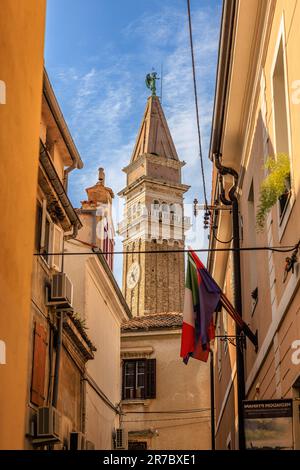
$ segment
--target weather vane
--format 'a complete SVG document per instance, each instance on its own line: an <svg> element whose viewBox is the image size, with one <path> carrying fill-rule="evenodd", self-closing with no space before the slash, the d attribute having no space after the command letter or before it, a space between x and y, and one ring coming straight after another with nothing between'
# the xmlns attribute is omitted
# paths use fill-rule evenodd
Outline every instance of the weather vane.
<svg viewBox="0 0 300 470"><path fill-rule="evenodd" d="M147 74L145 80L147 88L148 88L151 90L152 94L152 96L156 96L156 80L159 80L159 77L157 77L157 72L153 72L155 71L152 72Z"/></svg>

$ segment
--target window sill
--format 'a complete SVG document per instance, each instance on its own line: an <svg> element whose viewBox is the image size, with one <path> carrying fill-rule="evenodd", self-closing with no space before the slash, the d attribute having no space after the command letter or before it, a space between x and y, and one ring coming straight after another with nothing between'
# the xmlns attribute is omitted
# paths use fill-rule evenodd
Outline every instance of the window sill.
<svg viewBox="0 0 300 470"><path fill-rule="evenodd" d="M122 405L138 405L149 406L150 402L151 399L125 399L127 400L122 400Z"/></svg>
<svg viewBox="0 0 300 470"><path fill-rule="evenodd" d="M295 202L295 194L293 189L291 189L291 193L287 204L282 217L281 218L279 223L278 232L279 241L281 241L281 240L283 236L288 222Z"/></svg>

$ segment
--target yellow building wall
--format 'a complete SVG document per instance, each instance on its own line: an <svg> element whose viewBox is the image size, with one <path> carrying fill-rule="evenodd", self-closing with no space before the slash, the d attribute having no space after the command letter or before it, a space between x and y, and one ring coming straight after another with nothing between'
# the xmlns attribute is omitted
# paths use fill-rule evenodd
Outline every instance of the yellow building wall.
<svg viewBox="0 0 300 470"><path fill-rule="evenodd" d="M119 303L117 295L100 262L92 255L83 255L81 256L65 256L64 267L74 286L74 310L84 320L87 327L87 333L96 349L93 360L86 362L86 372L98 389L98 394L89 381L85 381L85 433L88 440L94 443L96 450L108 450L112 448L112 435L114 428L119 427L119 418L116 412L99 394L99 389L115 407L121 402L120 350L121 319L127 319L126 314ZM80 245L72 240L65 244L65 250L71 252L87 252L87 245ZM88 233L88 229L84 232L80 229L78 238L85 240L84 234ZM87 229L88 223L93 221L81 218L86 224L83 229Z"/></svg>
<svg viewBox="0 0 300 470"><path fill-rule="evenodd" d="M25 405L27 385L27 366L29 342L29 321L30 289L36 202L36 185L38 161L39 129L41 108L45 14L45 0L2 0L0 19L0 80L6 84L6 104L0 104L0 150L2 171L0 173L1 202L0 253L1 270L0 275L1 308L0 323L0 339L6 343L6 364L0 365L0 449L22 449L24 444Z"/></svg>
<svg viewBox="0 0 300 470"><path fill-rule="evenodd" d="M147 441L148 450L170 450L174 449L199 450L207 450L211 448L210 395L210 384L209 361L205 363L192 359L185 365L179 355L181 338L181 330L175 332L167 331L149 332L145 331L138 334L123 334L121 338L121 355L136 348L140 351L153 348L152 358L156 358L156 398L144 400L123 400L122 405L123 418L121 423L129 433L129 441ZM196 410L202 409L202 412L175 414L175 410ZM142 436L145 430L151 431L153 435ZM164 411L164 414L155 414L156 411ZM125 360L134 358L125 356ZM139 414L130 414L133 412L139 412ZM144 416L143 412L148 412Z"/></svg>
<svg viewBox="0 0 300 470"><path fill-rule="evenodd" d="M240 191L239 205L242 223L242 246L265 246L269 244L276 246L291 246L299 242L300 224L300 200L299 193L300 171L300 135L299 131L300 113L300 63L298 59L299 41L300 4L295 0L277 0L266 46L266 54L262 67L258 71L259 78L265 76L264 98L266 111L264 116L264 108L258 84L258 96L248 127L240 136L240 154L243 148L248 149L245 159L245 170ZM243 315L246 322L254 332L258 330L259 349L257 354L249 341L245 354L246 399L259 399L292 398L295 393L293 386L300 373L299 364L293 364L292 357L294 350L292 346L293 342L300 339L300 291L299 287L300 277L299 263L296 267L294 274L289 273L286 282L283 282L285 259L290 253L271 253L266 251L254 252L241 252L241 269L243 296ZM274 155L276 138L273 117L274 113L272 83L272 74L277 52L278 37L283 24L286 77L286 88L290 129L290 156L294 202L282 236L280 237L280 224L277 205L272 208L270 216L262 232L253 234L253 222L249 216L249 194L252 181L254 189L254 204L256 213L259 200L260 185L265 176L264 169L264 130L268 138L268 155ZM216 378L216 399L217 419L222 406L232 370L229 366L229 361L226 357L222 362L222 377L218 383ZM226 448L226 436L234 418L229 395L217 436L217 448ZM255 286L253 280L253 271L256 271L256 287L258 287L258 302L254 311L251 292ZM294 421L296 438L294 448L300 448L300 429L297 411ZM254 82L249 82L250 94L255 94ZM242 0L241 4L244 9L249 7L247 0ZM229 128L224 140L230 141L231 136ZM236 71L242 65L235 64ZM249 90L242 90L244 96ZM248 128L253 130L247 135ZM289 301L285 302L285 296Z"/></svg>

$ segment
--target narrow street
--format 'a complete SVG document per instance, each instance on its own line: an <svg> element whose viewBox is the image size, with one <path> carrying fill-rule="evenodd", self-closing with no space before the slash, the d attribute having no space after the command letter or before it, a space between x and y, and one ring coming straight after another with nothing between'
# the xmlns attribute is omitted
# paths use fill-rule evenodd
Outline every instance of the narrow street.
<svg viewBox="0 0 300 470"><path fill-rule="evenodd" d="M196 465L219 458L230 465L239 461L240 451L248 451L247 460L273 461L278 466L295 457L300 447L300 164L300 63L298 59L300 12L300 0L153 0L150 4L144 0L0 0L0 138L1 178L0 283L0 464L12 463L20 450L24 463L41 465L59 462L92 465Z"/></svg>

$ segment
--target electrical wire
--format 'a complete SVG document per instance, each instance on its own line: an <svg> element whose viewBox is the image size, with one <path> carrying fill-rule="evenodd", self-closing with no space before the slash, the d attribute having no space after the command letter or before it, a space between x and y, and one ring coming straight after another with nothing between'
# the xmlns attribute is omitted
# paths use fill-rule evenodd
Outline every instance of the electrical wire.
<svg viewBox="0 0 300 470"><path fill-rule="evenodd" d="M77 256L84 255L82 256L93 255L120 255L143 254L167 254L197 252L226 252L237 251L241 252L246 251L269 251L281 253L286 253L294 251L298 247L298 242L296 245L278 246L242 247L238 249L232 247L220 248L203 248L189 249L155 250L142 250L120 251L99 251L77 252L57 252L37 253L33 253L34 256L62 256L60 255L69 256Z"/></svg>
<svg viewBox="0 0 300 470"><path fill-rule="evenodd" d="M194 90L194 94L196 113L197 128L198 138L199 150L199 154L201 166L202 179L203 187L203 191L204 197L205 205L206 209L208 205L206 189L205 178L203 158L202 149L201 139L200 122L199 114L198 99L196 79L195 64L194 54L193 39L192 26L191 19L190 0L187 0L188 19L189 29L190 44L192 64L193 80Z"/></svg>
<svg viewBox="0 0 300 470"><path fill-rule="evenodd" d="M187 417L175 418L161 418L155 419L137 420L123 420L123 423L142 423L149 422L168 421L189 420L192 420L197 419L197 420L210 418L210 415L206 415L208 416Z"/></svg>
<svg viewBox="0 0 300 470"><path fill-rule="evenodd" d="M181 410L163 411L127 411L121 414L124 414L122 415L133 414L177 414L184 413L182 414L188 413L192 413L205 412L210 410L210 408L202 408L198 409Z"/></svg>
<svg viewBox="0 0 300 470"><path fill-rule="evenodd" d="M210 423L210 419L206 419L202 421L187 422L189 423L184 422L177 424L168 425L164 426L155 426L155 429L159 431L159 430L168 429L173 429L177 427L190 426L191 426L204 423Z"/></svg>

